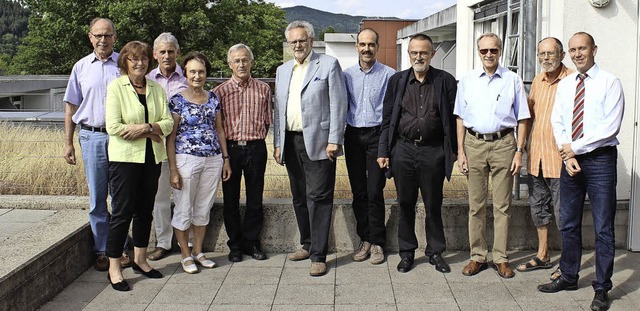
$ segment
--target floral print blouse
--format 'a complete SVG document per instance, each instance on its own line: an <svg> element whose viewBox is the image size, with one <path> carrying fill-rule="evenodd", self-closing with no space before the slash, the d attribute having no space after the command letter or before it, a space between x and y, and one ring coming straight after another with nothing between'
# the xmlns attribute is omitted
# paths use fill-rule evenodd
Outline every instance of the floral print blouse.
<svg viewBox="0 0 640 311"><path fill-rule="evenodd" d="M221 104L217 95L209 90L208 101L204 104L198 104L187 101L179 92L170 99L169 108L172 113L177 114L180 118L176 134L176 145L175 150L176 154L186 154L201 157L209 157L221 154L221 150L219 141L215 126L216 114L221 110Z"/></svg>

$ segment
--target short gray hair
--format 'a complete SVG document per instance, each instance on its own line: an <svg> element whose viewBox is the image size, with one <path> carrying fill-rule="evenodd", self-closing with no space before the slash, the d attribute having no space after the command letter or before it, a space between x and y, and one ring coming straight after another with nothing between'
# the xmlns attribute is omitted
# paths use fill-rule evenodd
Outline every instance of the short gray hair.
<svg viewBox="0 0 640 311"><path fill-rule="evenodd" d="M254 61L254 56L251 50L247 45L240 43L238 43L229 48L227 55L227 62L231 62L231 54L241 49L243 49L247 50L252 61L253 59Z"/></svg>
<svg viewBox="0 0 640 311"><path fill-rule="evenodd" d="M161 33L154 41L154 45L152 49L157 50L158 45L162 43L168 43L172 44L179 52L180 48L178 42L174 35L173 35L169 32L163 32L165 33Z"/></svg>
<svg viewBox="0 0 640 311"><path fill-rule="evenodd" d="M501 38L497 35L495 33L487 32L488 33L483 33L477 40L477 48L479 48L479 44L482 39L486 37L492 37L496 39L498 41L499 49L502 53L503 48L503 44Z"/></svg>
<svg viewBox="0 0 640 311"><path fill-rule="evenodd" d="M313 38L315 35L313 25L306 21L293 21L287 26L285 31L284 33L287 40L288 42L289 38L289 33L292 29L299 28L304 28L309 38Z"/></svg>

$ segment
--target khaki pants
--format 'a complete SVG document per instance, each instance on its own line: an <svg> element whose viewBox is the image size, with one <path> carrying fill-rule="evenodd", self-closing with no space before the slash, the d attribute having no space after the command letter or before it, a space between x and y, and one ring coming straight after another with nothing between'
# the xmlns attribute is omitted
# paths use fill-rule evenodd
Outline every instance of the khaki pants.
<svg viewBox="0 0 640 311"><path fill-rule="evenodd" d="M506 253L510 215L511 193L513 185L513 177L510 171L511 164L515 154L516 142L513 132L499 139L492 141L484 141L466 133L464 145L469 168L468 183L469 203L470 207L469 216L469 237L471 253L471 260L479 262L486 262L488 250L486 239L486 212L489 176L491 176L493 197L494 234L492 254L494 263L508 262L508 257Z"/></svg>

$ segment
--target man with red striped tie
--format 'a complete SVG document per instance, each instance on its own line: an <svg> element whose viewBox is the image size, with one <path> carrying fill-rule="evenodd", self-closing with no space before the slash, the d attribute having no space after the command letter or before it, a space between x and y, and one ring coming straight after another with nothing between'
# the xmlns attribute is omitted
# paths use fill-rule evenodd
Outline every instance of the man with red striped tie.
<svg viewBox="0 0 640 311"><path fill-rule="evenodd" d="M589 196L595 232L595 261L596 279L592 283L595 293L591 306L591 310L607 310L609 306L608 291L612 289L613 262L615 254L614 221L616 210L617 152L618 141L616 137L620 129L624 107L624 96L620 80L611 74L599 68L594 59L597 53L597 47L592 36L584 32L578 32L571 37L568 50L577 72L566 77L559 84L551 120L555 138L564 164L560 179L560 212L563 247L560 263L561 276L553 282L537 286L540 291L552 293L564 290L577 290L582 250L582 234L581 230L585 195Z"/></svg>

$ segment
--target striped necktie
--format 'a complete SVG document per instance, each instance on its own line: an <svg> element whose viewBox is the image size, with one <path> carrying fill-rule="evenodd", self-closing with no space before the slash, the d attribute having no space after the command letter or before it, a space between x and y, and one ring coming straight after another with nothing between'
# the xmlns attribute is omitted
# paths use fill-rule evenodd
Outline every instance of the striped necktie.
<svg viewBox="0 0 640 311"><path fill-rule="evenodd" d="M576 87L576 93L574 101L573 117L572 122L572 141L576 140L583 137L583 126L584 104L585 88L584 81L588 74L578 74L579 81Z"/></svg>

